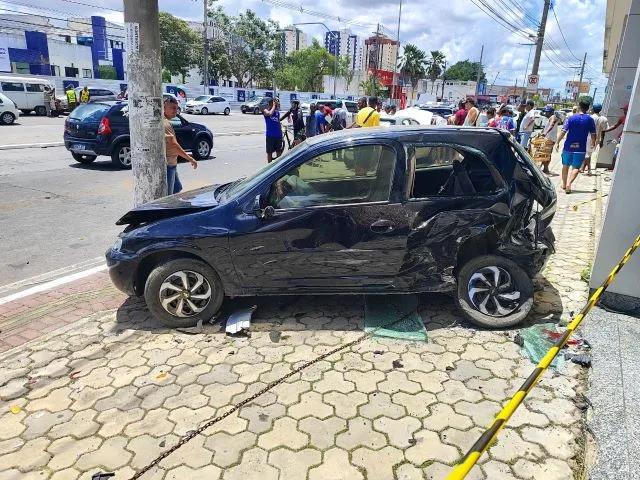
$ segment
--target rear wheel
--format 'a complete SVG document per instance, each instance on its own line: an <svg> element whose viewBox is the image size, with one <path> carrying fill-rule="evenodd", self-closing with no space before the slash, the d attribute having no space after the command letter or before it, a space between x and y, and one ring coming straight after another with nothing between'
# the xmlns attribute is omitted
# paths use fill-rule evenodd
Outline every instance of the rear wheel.
<svg viewBox="0 0 640 480"><path fill-rule="evenodd" d="M190 258L183 258L169 261L156 267L148 277L145 286L144 294L147 305L153 316L166 326L173 328L194 326L200 321L206 322L210 320L220 308L224 295L222 283L216 272L208 265L202 261Z"/></svg>
<svg viewBox="0 0 640 480"><path fill-rule="evenodd" d="M257 115L259 115L260 114L260 110L257 106L254 110L254 114Z"/></svg>
<svg viewBox="0 0 640 480"><path fill-rule="evenodd" d="M35 109L35 111L36 115L41 116L46 116L46 108L43 106L37 106Z"/></svg>
<svg viewBox="0 0 640 480"><path fill-rule="evenodd" d="M228 116L230 113L230 108L228 107L227 106L224 110L224 115Z"/></svg>
<svg viewBox="0 0 640 480"><path fill-rule="evenodd" d="M192 152L194 158L200 160L209 158L212 147L212 143L208 138L200 137L196 139L196 143L195 147Z"/></svg>
<svg viewBox="0 0 640 480"><path fill-rule="evenodd" d="M118 167L124 169L131 169L131 150L129 142L122 142L117 145L113 151L111 158L113 163Z"/></svg>
<svg viewBox="0 0 640 480"><path fill-rule="evenodd" d="M78 162L83 164L87 164L91 163L96 160L97 156L93 155L88 155L72 152L72 157Z"/></svg>
<svg viewBox="0 0 640 480"><path fill-rule="evenodd" d="M514 262L506 258L494 255L484 255L472 259L461 268L458 275L458 282L456 300L460 309L466 318L477 325L487 328L504 328L518 324L526 318L533 306L533 282L522 268Z"/></svg>
<svg viewBox="0 0 640 480"><path fill-rule="evenodd" d="M13 113L9 112L4 112L0 117L0 122L5 125L10 125L14 123L15 121L15 117Z"/></svg>
<svg viewBox="0 0 640 480"><path fill-rule="evenodd" d="M205 107L204 106L201 110L201 114L204 115L208 115L208 113L209 113L207 108Z"/></svg>

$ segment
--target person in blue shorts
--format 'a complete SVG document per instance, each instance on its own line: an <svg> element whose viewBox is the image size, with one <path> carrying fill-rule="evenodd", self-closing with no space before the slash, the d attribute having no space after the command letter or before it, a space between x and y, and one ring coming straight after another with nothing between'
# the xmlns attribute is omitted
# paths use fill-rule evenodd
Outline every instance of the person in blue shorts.
<svg viewBox="0 0 640 480"><path fill-rule="evenodd" d="M595 148L596 140L596 129L594 120L587 112L591 104L586 101L580 101L579 105L580 113L573 115L566 120L557 139L556 147L556 151L559 151L560 143L566 135L566 138L562 154L562 181L561 188L567 193L571 193L573 184L585 159L588 140ZM569 176L570 167L572 170Z"/></svg>

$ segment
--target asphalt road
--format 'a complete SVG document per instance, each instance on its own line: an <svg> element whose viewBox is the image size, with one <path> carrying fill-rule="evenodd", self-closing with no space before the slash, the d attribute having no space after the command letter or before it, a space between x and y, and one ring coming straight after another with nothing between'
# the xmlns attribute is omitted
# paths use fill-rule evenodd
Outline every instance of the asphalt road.
<svg viewBox="0 0 640 480"><path fill-rule="evenodd" d="M15 145L41 143L59 142L63 140L64 123L66 116L55 118L40 117L33 115L22 116L13 126L0 126L0 145ZM261 131L265 128L262 116L246 115L234 110L229 116L219 115L210 115L206 116L185 114L184 118L190 121L207 125L215 134L240 132ZM6 158L6 153L0 152L0 159Z"/></svg>
<svg viewBox="0 0 640 480"><path fill-rule="evenodd" d="M116 170L108 157L99 157L93 164L83 165L74 161L64 147L0 150L0 237L2 241L2 261L0 265L0 287L28 278L102 256L122 229L113 223L132 207L133 178L130 170ZM216 138L212 158L201 161L197 170L193 170L185 162L178 167L181 179L186 190L211 184L227 182L257 170L265 164L264 135L224 136ZM213 124L224 121L245 125L249 122L259 125L260 117L252 117L236 114L229 117L204 117ZM27 120L40 122L54 120L33 117ZM0 139L7 141L2 127Z"/></svg>

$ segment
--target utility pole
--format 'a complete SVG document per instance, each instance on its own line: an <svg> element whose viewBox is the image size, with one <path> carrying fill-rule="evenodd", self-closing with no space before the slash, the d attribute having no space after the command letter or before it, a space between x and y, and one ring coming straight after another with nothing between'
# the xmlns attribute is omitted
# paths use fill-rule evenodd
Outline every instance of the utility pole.
<svg viewBox="0 0 640 480"><path fill-rule="evenodd" d="M380 24L378 23L377 25L375 41L375 55L376 55L375 59L374 70L372 75L371 88L371 96L377 96L376 76L378 68L379 62L379 38Z"/></svg>
<svg viewBox="0 0 640 480"><path fill-rule="evenodd" d="M544 0L544 4L541 22L539 28L536 44L536 48L531 74L538 75L538 73L541 57L548 14L551 2L551 0Z"/></svg>
<svg viewBox="0 0 640 480"><path fill-rule="evenodd" d="M595 87L593 95L593 102L595 105L597 90L598 92L598 87Z"/></svg>
<svg viewBox="0 0 640 480"><path fill-rule="evenodd" d="M204 28L203 47L203 55L204 53L203 62L203 76L204 94L209 95L209 83L208 60L209 51L208 44L208 4L208 0L203 0L204 10L203 24Z"/></svg>
<svg viewBox="0 0 640 480"><path fill-rule="evenodd" d="M444 66L442 74L442 94L441 101L444 101L445 93L445 79L447 63L445 59L444 64Z"/></svg>
<svg viewBox="0 0 640 480"><path fill-rule="evenodd" d="M480 84L480 77L482 69L482 64L483 56L484 44L483 46L482 44L479 64L477 69L476 82L475 99L477 102L479 92Z"/></svg>
<svg viewBox="0 0 640 480"><path fill-rule="evenodd" d="M582 83L584 72L586 61L587 56L587 52L585 52L585 53L581 67L579 79L577 95L576 94L576 99L579 98L581 85Z"/></svg>
<svg viewBox="0 0 640 480"><path fill-rule="evenodd" d="M163 115L158 0L124 0L125 34L129 80L128 90L129 94L128 106L129 116L132 169L134 180L134 205L137 206L167 195L167 185Z"/></svg>
<svg viewBox="0 0 640 480"><path fill-rule="evenodd" d="M398 19L397 34L397 41L398 43L396 51L396 56L394 68L393 73L392 90L390 98L393 99L396 92L397 75L396 71L398 67L399 59L400 37L401 16L402 10L402 0L400 0L399 7Z"/></svg>

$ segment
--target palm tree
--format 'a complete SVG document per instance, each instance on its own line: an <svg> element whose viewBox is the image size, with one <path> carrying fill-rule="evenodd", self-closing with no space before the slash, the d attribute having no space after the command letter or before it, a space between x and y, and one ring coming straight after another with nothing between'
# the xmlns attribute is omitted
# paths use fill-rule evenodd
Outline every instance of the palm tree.
<svg viewBox="0 0 640 480"><path fill-rule="evenodd" d="M432 84L431 92L433 95L433 90L436 79L443 73L443 68L446 61L446 57L441 51L437 50L435 51L431 51L431 58L427 62L427 77L431 80Z"/></svg>
<svg viewBox="0 0 640 480"><path fill-rule="evenodd" d="M409 78L412 88L412 101L415 94L419 80L423 79L426 75L427 60L425 52L412 44L407 44L404 48L404 53L400 61L400 65L399 66L401 74Z"/></svg>

